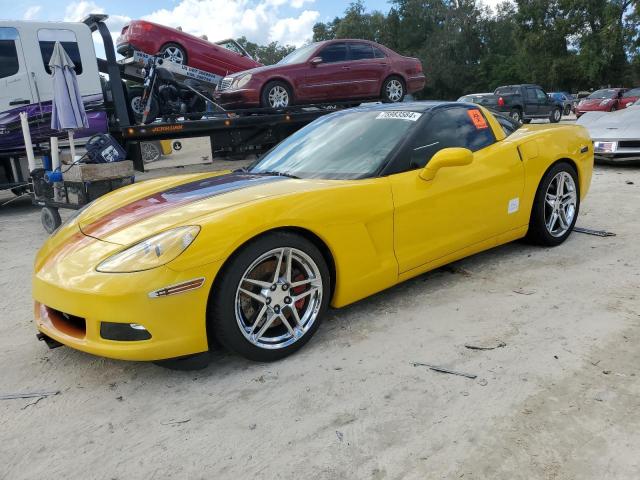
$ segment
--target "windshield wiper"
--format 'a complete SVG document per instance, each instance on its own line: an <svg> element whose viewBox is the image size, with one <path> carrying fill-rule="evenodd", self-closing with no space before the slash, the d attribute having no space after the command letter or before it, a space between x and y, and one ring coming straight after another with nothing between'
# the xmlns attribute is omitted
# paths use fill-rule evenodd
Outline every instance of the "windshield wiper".
<svg viewBox="0 0 640 480"><path fill-rule="evenodd" d="M294 179L300 179L300 177L294 175L286 172L272 171L265 171L261 172L254 172L259 175L274 176L279 176L286 177Z"/></svg>

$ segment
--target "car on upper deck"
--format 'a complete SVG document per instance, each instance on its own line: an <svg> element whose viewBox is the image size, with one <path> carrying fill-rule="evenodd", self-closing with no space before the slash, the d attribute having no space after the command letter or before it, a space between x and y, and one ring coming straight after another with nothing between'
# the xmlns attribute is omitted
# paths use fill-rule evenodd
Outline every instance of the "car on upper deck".
<svg viewBox="0 0 640 480"><path fill-rule="evenodd" d="M229 173L205 173L153 179L118 190L100 198L61 227L43 246L34 262L33 291L36 325L43 339L95 354L128 360L160 360L197 354L205 360L214 339L241 356L260 361L277 360L302 348L316 331L329 305L339 308L450 262L523 237L547 247L561 244L571 233L591 180L593 161L592 141L583 127L575 125L524 125L508 135L493 114L479 105L453 102L410 102L398 104L380 104L343 110L321 117L295 133L246 168Z"/></svg>
<svg viewBox="0 0 640 480"><path fill-rule="evenodd" d="M248 108L252 107L281 108L296 104L324 103L335 101L348 101L381 100L385 102L401 102L407 93L416 93L424 88L425 78L419 59L403 56L382 45L367 40L341 39L314 43L299 48L274 65L256 68L230 75L223 79L215 95L217 102L226 108Z"/></svg>
<svg viewBox="0 0 640 480"><path fill-rule="evenodd" d="M231 39L224 40L215 43L177 29L144 20L133 20L123 27L116 43L117 52L126 57L131 56L135 50L151 55L161 54L165 58L175 63L186 65L223 77L229 74L261 66L262 64L252 58L241 45Z"/></svg>

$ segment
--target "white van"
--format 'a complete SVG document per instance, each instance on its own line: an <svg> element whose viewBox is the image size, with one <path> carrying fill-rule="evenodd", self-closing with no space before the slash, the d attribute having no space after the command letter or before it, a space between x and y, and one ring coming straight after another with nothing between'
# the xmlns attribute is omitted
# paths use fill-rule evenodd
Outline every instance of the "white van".
<svg viewBox="0 0 640 480"><path fill-rule="evenodd" d="M5 21L0 21L0 155L4 152L19 151L24 149L19 113L25 110L28 114L33 144L46 142L53 133L50 128L53 87L51 72L48 65L55 42L59 40L74 63L79 87L87 112L90 128L75 132L76 138L86 138L98 132L107 132L107 118L96 55L91 32L88 26L82 23L59 22Z"/></svg>

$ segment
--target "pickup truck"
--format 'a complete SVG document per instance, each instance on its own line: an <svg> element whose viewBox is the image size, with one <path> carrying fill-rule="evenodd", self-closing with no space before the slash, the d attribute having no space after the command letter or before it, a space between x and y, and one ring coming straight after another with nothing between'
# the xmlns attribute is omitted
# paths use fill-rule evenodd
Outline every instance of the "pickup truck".
<svg viewBox="0 0 640 480"><path fill-rule="evenodd" d="M493 109L508 114L514 121L519 122L528 123L533 119L549 119L551 123L556 123L560 121L563 113L563 107L562 103L548 95L540 86L531 84L524 84L522 85L512 85L499 87L490 95L483 94L480 101L476 102Z"/></svg>

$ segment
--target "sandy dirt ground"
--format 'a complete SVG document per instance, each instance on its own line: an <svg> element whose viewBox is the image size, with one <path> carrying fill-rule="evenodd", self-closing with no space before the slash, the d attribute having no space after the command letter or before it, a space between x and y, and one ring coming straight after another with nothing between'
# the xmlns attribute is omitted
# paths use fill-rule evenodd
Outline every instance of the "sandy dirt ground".
<svg viewBox="0 0 640 480"><path fill-rule="evenodd" d="M45 239L38 212L23 198L0 209L0 394L60 390L60 394L48 398L0 400L0 479L8 479L361 479L628 479L640 478L640 350L640 167L598 167L577 224L612 231L618 236L605 238L574 233L564 245L549 250L518 242L480 254L419 277L346 308L331 311L313 340L299 354L274 364L256 364L222 352L214 352L209 368L196 372L169 371L151 364L122 362L93 357L67 348L49 350L35 338L30 290L33 255ZM477 375L476 379L439 373L412 362L430 363ZM464 344L494 346L506 344L492 350L470 350ZM0 203L12 197L0 193Z"/></svg>

